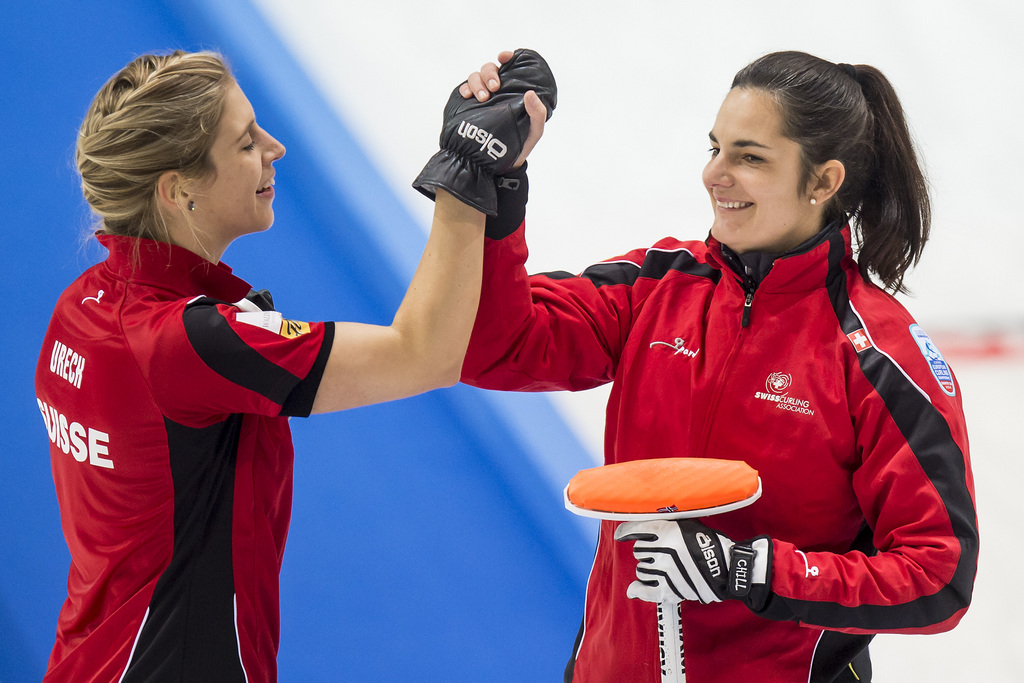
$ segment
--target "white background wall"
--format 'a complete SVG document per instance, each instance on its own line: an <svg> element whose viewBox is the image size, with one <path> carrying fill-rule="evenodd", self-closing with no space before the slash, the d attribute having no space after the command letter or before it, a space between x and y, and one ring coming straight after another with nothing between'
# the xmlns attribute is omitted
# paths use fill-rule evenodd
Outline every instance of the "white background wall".
<svg viewBox="0 0 1024 683"><path fill-rule="evenodd" d="M436 148L442 108L452 87L503 49L533 47L548 59L559 85L559 105L531 161L530 270L581 270L590 263L666 237L704 238L712 215L699 175L707 158L708 132L735 72L760 54L781 49L800 49L834 61L872 64L887 74L900 93L933 188L933 235L920 266L907 280L916 296L904 300L926 329L940 336L943 331L1024 331L1024 312L1016 264L1024 248L1017 201L1024 186L1020 147L1024 4L996 0L829 3L743 1L706 3L635 0L630 3L566 0L522 0L512 3L394 0L256 0L393 187L425 228L432 208L409 184ZM963 387L970 428L983 537L982 564L974 606L957 631L937 637L880 637L875 648L877 681L1023 680L1013 655L1024 635L1017 612L1022 516L1014 504L1020 449L1009 425L1024 416L1024 362L995 364L951 358ZM599 457L605 390L555 398L587 446Z"/></svg>

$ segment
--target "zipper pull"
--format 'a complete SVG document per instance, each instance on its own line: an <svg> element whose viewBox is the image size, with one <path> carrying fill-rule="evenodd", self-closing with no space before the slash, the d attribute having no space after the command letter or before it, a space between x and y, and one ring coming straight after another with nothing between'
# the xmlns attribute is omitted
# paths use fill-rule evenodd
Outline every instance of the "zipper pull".
<svg viewBox="0 0 1024 683"><path fill-rule="evenodd" d="M741 327L744 328L749 325L751 308L754 295L754 291L748 291L745 298L742 316Z"/></svg>
<svg viewBox="0 0 1024 683"><path fill-rule="evenodd" d="M748 272L743 282L743 287L745 294L745 298L742 315L741 328L748 327L750 320L750 316L754 295L757 289L758 283Z"/></svg>

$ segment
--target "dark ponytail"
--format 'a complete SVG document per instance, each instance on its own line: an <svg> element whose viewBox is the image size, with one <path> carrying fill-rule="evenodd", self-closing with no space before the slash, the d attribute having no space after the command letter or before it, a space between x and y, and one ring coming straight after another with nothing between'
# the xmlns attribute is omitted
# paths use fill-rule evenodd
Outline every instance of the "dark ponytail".
<svg viewBox="0 0 1024 683"><path fill-rule="evenodd" d="M857 70L857 78L873 117L873 142L874 158L873 171L862 198L858 214L859 232L858 239L860 268L864 273L868 268L876 273L886 287L898 292L906 291L902 281L907 270L918 262L930 231L931 211L927 183L919 164L901 104L890 82L879 70L869 66L859 66Z"/></svg>
<svg viewBox="0 0 1024 683"><path fill-rule="evenodd" d="M738 72L731 86L765 91L779 105L784 135L799 144L803 153L804 181L809 180L813 167L832 159L843 162L847 175L841 188L826 206L826 224L848 214L855 232L860 270L866 280L872 272L887 290L906 292L903 282L906 272L918 262L929 234L931 213L927 184L917 158L901 104L891 84L880 71L870 66L838 65L801 52L777 52L762 57Z"/></svg>

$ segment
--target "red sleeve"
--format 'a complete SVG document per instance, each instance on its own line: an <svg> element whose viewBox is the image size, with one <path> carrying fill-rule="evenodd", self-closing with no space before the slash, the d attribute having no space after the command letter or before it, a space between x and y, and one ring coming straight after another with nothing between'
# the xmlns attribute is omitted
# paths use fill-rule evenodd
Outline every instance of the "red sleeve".
<svg viewBox="0 0 1024 683"><path fill-rule="evenodd" d="M169 418L186 425L201 425L217 421L231 413L304 416L309 414L333 341L334 323L309 323L285 320L276 312L246 313L231 305L200 297L187 303L177 302L153 311L131 324L129 315L125 317L126 332L134 356L162 412Z"/></svg>
<svg viewBox="0 0 1024 683"><path fill-rule="evenodd" d="M906 313L880 300L888 296L877 290L857 297L860 311L851 302L842 331L859 342L848 344L847 394L861 462L851 481L867 524L865 548L844 554L802 552L788 543L775 541L772 589L791 618L817 626L855 633L881 632L932 633L949 630L957 624L970 604L977 567L979 537L965 421L958 383L940 352Z"/></svg>
<svg viewBox="0 0 1024 683"><path fill-rule="evenodd" d="M515 233L501 240L486 239L481 302L463 370L462 381L483 388L503 390L535 391L588 389L611 381L637 305L633 284L639 274L642 251L594 266L577 276L564 272L527 275L524 264L528 255L522 224Z"/></svg>

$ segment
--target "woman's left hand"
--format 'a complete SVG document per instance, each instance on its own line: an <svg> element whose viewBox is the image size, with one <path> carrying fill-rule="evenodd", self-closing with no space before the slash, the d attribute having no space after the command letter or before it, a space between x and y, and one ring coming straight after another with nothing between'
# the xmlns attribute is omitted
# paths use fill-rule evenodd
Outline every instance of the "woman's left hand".
<svg viewBox="0 0 1024 683"><path fill-rule="evenodd" d="M772 544L768 537L759 537L748 542L738 544L694 519L625 522L616 529L615 540L635 542L633 555L639 561L636 571L637 579L627 588L627 597L658 603L692 600L705 604L730 599L742 600L752 609L759 609L766 602L770 589L771 558Z"/></svg>

